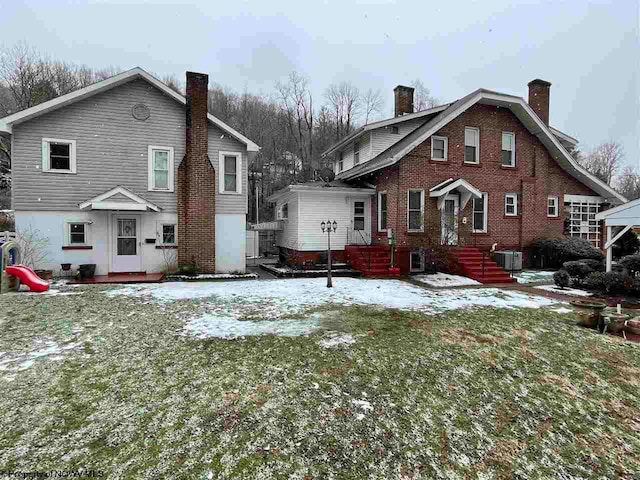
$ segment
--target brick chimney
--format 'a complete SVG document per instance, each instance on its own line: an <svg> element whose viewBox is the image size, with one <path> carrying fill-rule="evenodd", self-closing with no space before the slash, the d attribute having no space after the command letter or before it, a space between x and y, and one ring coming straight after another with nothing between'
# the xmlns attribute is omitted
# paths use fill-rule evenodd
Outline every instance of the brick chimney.
<svg viewBox="0 0 640 480"><path fill-rule="evenodd" d="M549 124L549 113L550 91L551 83L540 79L534 79L528 83L529 91L528 103L541 120L548 126Z"/></svg>
<svg viewBox="0 0 640 480"><path fill-rule="evenodd" d="M202 273L215 273L215 211L216 175L208 157L208 75L199 73L186 72L186 122L185 137L186 145L185 156L178 170L177 180L178 242L178 266L184 266L195 264Z"/></svg>
<svg viewBox="0 0 640 480"><path fill-rule="evenodd" d="M394 112L394 116L397 117L405 114L414 112L414 88L400 85L394 88L394 103L395 107Z"/></svg>

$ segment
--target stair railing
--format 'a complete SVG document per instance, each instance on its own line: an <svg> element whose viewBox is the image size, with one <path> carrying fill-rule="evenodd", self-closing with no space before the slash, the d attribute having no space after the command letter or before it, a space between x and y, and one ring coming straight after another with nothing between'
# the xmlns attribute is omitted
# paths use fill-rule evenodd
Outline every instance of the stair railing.
<svg viewBox="0 0 640 480"><path fill-rule="evenodd" d="M367 255L367 270L370 271L371 269L371 249L366 249ZM366 239L364 235L362 230L355 230L359 235L362 240L362 241L365 246L369 246L370 244Z"/></svg>

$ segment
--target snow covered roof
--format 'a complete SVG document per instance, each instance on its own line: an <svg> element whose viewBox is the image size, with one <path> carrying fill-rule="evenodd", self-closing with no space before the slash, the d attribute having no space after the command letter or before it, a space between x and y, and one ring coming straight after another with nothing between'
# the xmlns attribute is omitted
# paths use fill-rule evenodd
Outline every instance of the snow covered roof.
<svg viewBox="0 0 640 480"><path fill-rule="evenodd" d="M137 79L143 79L167 95L183 105L186 105L186 97L178 93L139 67L132 69L88 86L10 115L0 119L0 133L12 134L12 126L25 122L31 119L82 100ZM248 151L259 151L260 147L240 133L213 115L208 114L208 121L215 125L242 143L246 145Z"/></svg>

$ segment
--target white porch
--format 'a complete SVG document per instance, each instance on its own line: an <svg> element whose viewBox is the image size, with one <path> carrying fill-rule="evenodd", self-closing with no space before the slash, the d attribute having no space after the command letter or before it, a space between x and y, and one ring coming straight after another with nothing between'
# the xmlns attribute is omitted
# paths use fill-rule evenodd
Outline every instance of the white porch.
<svg viewBox="0 0 640 480"><path fill-rule="evenodd" d="M628 231L634 227L640 226L640 198L608 210L602 211L596 215L596 220L604 222L606 233L605 254L606 252L606 271L609 272L612 268L612 246Z"/></svg>

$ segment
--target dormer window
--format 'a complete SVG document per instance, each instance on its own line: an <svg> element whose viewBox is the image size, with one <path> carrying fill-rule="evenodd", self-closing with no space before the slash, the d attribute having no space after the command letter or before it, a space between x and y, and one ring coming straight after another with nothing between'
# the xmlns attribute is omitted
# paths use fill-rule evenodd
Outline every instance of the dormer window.
<svg viewBox="0 0 640 480"><path fill-rule="evenodd" d="M399 134L399 127L397 126L392 126L392 134Z"/></svg>
<svg viewBox="0 0 640 480"><path fill-rule="evenodd" d="M355 141L354 144L354 165L355 165L359 164L360 158L360 143L359 141Z"/></svg>
<svg viewBox="0 0 640 480"><path fill-rule="evenodd" d="M338 171L338 172L342 172L344 168L343 153L344 152L339 152Z"/></svg>

